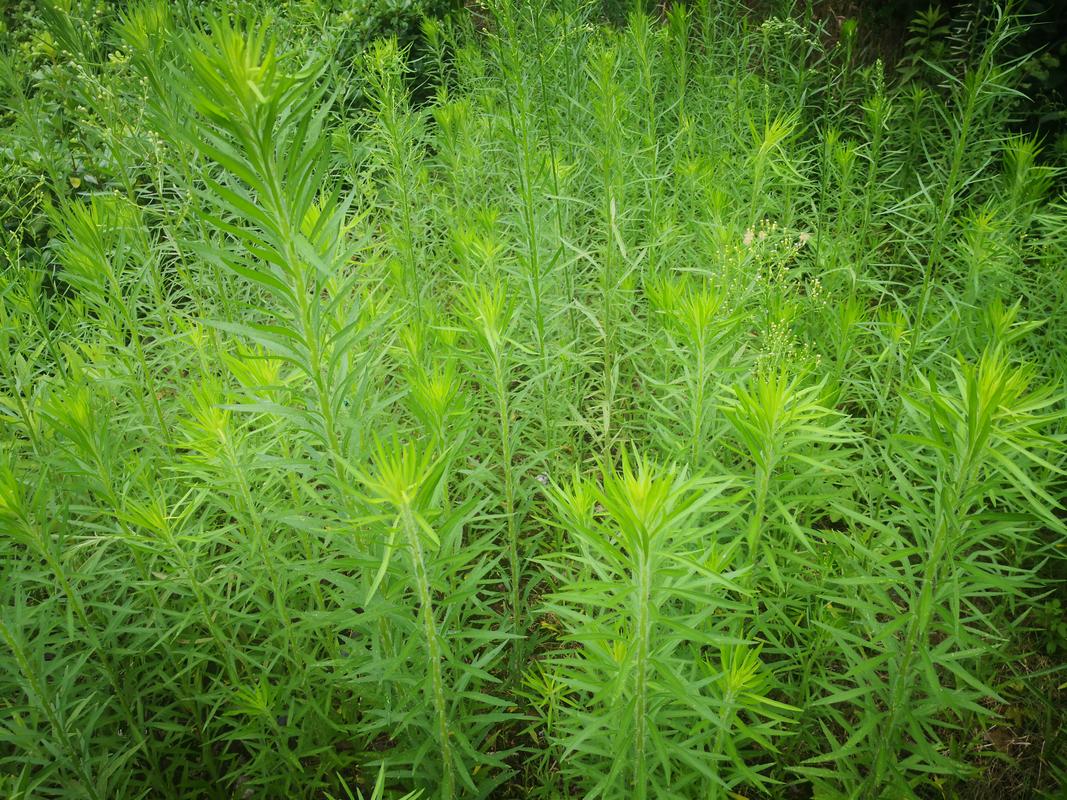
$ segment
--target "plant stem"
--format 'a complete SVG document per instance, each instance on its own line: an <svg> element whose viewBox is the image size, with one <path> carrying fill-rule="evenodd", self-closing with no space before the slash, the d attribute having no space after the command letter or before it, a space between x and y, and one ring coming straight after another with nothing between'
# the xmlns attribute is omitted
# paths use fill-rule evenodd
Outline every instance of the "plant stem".
<svg viewBox="0 0 1067 800"><path fill-rule="evenodd" d="M440 788L442 800L451 800L456 794L456 787L447 703L444 686L442 656L430 585L419 528L410 505L405 504L400 507L400 519L407 541L409 554L412 564L413 576L420 603L420 613L430 666L432 698L438 727L437 731L443 774L443 784Z"/></svg>

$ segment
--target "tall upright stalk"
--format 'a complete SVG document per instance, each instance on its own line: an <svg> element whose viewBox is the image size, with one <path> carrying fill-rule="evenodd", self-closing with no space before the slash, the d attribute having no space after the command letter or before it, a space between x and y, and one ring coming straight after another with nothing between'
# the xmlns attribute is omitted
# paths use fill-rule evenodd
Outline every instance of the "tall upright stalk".
<svg viewBox="0 0 1067 800"><path fill-rule="evenodd" d="M538 133L533 127L536 99L531 91L519 48L524 33L510 3L505 3L497 14L506 35L495 38L501 66L511 139L514 147L521 205L520 209L526 246L525 255L526 274L533 315L535 344L540 372L540 392L542 404L542 420L545 451L551 453L554 448L554 415L550 412L553 382L551 376L553 371L548 358L545 298L547 294L547 268L551 266L551 260L546 264L542 256L540 221L541 205L537 198L543 194L543 176L545 160L541 152ZM556 165L550 162L547 167L555 182Z"/></svg>
<svg viewBox="0 0 1067 800"><path fill-rule="evenodd" d="M422 295L424 288L420 280L418 237L416 231L416 174L422 157L417 142L419 124L418 119L408 106L408 96L403 79L406 64L394 39L377 43L372 55L373 64L370 73L373 90L372 96L375 107L375 124L379 131L378 137L383 153L382 160L388 174L383 186L385 191L396 195L392 200L395 214L399 217L399 233L395 238L395 249L405 268L405 290L415 309L416 316L421 319L424 314Z"/></svg>
<svg viewBox="0 0 1067 800"><path fill-rule="evenodd" d="M985 113L1012 91L1004 88L1002 82L1011 71L1019 67L1019 61L1001 66L1002 51L1019 33L1016 23L1001 9L996 9L994 24L977 64L967 70L961 78L952 78L954 111L950 131L950 144L938 201L932 208L934 216L929 248L923 264L921 288L913 322L914 333L910 338L900 378L901 382L910 380L913 365L930 299L942 266L949 234L955 222L954 212L961 193L972 180L965 170L966 164L974 159L974 148L981 143L977 140ZM900 419L899 405L892 428L896 432Z"/></svg>
<svg viewBox="0 0 1067 800"><path fill-rule="evenodd" d="M600 181L600 215L602 230L599 267L600 319L602 342L602 439L605 445L611 440L614 401L618 378L616 345L619 307L618 293L624 262L620 246L619 215L622 202L621 154L623 150L623 130L620 122L623 106L621 89L617 81L618 57L615 46L610 44L602 47L595 57L593 67L593 100L598 128L598 169Z"/></svg>
<svg viewBox="0 0 1067 800"><path fill-rule="evenodd" d="M442 769L443 783L440 796L444 800L450 800L456 796L456 780L452 749L447 697L443 677L443 660L432 595L423 549L422 533L409 504L403 504L399 510L399 519L407 544L407 548L412 567L412 572L419 600L419 609L430 668L433 706L437 722L437 733Z"/></svg>

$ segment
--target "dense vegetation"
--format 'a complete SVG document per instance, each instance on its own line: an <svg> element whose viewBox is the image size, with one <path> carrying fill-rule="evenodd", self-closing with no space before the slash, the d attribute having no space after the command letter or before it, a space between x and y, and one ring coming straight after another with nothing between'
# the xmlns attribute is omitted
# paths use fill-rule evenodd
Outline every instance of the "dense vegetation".
<svg viewBox="0 0 1067 800"><path fill-rule="evenodd" d="M711 0L635 13L613 26L577 2L497 2L424 19L410 48L369 34L359 11L316 1L255 4L53 0L9 8L2 35L0 373L0 794L10 798L571 797L606 798L849 798L1056 797L1065 776L1064 390L1067 385L1067 204L1056 197L1062 174L1034 139L1012 132L1028 61L1015 55L1024 23L992 6L915 24L900 64L864 60L854 26L788 10L766 16Z"/></svg>

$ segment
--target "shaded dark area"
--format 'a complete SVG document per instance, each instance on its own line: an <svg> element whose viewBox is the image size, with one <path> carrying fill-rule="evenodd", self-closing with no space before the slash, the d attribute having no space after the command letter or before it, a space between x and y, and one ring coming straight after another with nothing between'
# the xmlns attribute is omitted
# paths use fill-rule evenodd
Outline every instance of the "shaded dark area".
<svg viewBox="0 0 1067 800"><path fill-rule="evenodd" d="M840 36L845 25L855 25L857 52L861 61L883 60L889 65L897 65L914 56L922 46L929 46L935 53L950 46L951 38L974 19L980 19L1001 8L1026 20L1029 30L1017 40L1015 55L1035 54L1025 67L1026 79L1021 87L1027 96L1018 103L1017 131L1034 134L1042 141L1047 159L1057 161L1067 158L1067 4L1060 0L1019 0L1000 4L991 0L946 0L939 2L924 0L743 0L757 16L781 15L807 17L822 20L830 36ZM604 17L620 25L640 1L601 0ZM647 11L661 13L673 3L663 0L643 0ZM700 0L690 0L689 6L697 6Z"/></svg>
<svg viewBox="0 0 1067 800"><path fill-rule="evenodd" d="M934 53L948 48L952 37L973 19L986 17L998 8L1003 8L1027 21L1028 30L1016 43L1015 56L1035 54L1026 67L1027 79L1023 87L1027 97L1018 104L1016 130L1041 137L1047 157L1056 161L1067 157L1067 4L1061 0L1023 0L1006 4L983 0L946 0L937 4L924 0L748 0L748 4L758 16L787 15L817 18L824 23L829 34L839 36L844 25L854 23L859 58L868 62L881 57L887 65L900 65L924 46L930 47ZM604 17L620 25L635 4L626 0L601 0ZM672 4L663 0L645 0L646 10L661 12ZM690 6L699 5L699 0L691 0Z"/></svg>
<svg viewBox="0 0 1067 800"><path fill-rule="evenodd" d="M827 20L831 28L840 26L846 19L855 19L860 50L869 59L881 57L888 63L898 63L914 52L918 43L946 46L958 28L977 16L987 15L999 5L986 0L931 3L924 0L829 0L811 4L815 15ZM1059 159L1067 157L1067 4L1053 0L1022 0L1008 5L1008 9L1026 21L1029 29L1016 43L1016 55L1035 54L1026 67L1027 79L1023 88L1028 97L1018 107L1017 130L1041 137L1047 155Z"/></svg>

